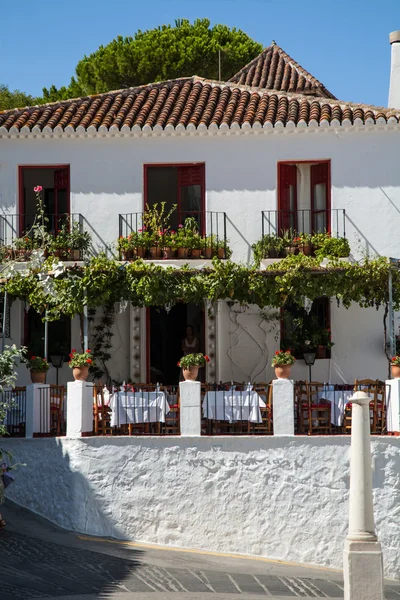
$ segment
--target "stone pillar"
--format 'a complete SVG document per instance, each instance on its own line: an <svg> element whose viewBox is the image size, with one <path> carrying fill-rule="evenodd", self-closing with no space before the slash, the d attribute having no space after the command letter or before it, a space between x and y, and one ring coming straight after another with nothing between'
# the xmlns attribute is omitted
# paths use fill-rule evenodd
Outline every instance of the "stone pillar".
<svg viewBox="0 0 400 600"><path fill-rule="evenodd" d="M273 381L273 425L274 435L279 436L294 436L294 381L286 379L277 379Z"/></svg>
<svg viewBox="0 0 400 600"><path fill-rule="evenodd" d="M370 399L365 392L358 391L350 398L352 405L352 422L350 468L349 532L345 541L344 552L344 600L384 600L383 581L383 562L381 546L375 533L373 504L371 454L370 443Z"/></svg>
<svg viewBox="0 0 400 600"><path fill-rule="evenodd" d="M386 395L387 425L387 429L388 433L393 433L396 435L400 435L400 379L386 380L386 389L387 393Z"/></svg>
<svg viewBox="0 0 400 600"><path fill-rule="evenodd" d="M67 382L67 427L66 436L72 438L78 438L93 434L93 383L84 381Z"/></svg>
<svg viewBox="0 0 400 600"><path fill-rule="evenodd" d="M185 381L180 383L180 432L181 436L201 436L201 384L197 381Z"/></svg>
<svg viewBox="0 0 400 600"><path fill-rule="evenodd" d="M36 434L50 434L50 384L30 384L26 386L26 414L25 437L31 438Z"/></svg>

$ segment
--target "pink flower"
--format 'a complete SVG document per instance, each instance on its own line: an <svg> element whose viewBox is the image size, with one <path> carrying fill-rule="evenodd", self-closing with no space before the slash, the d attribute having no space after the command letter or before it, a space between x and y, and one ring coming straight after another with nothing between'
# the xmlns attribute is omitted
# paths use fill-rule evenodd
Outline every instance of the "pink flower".
<svg viewBox="0 0 400 600"><path fill-rule="evenodd" d="M183 226L184 225L180 224L178 226L179 229L183 228Z"/></svg>
<svg viewBox="0 0 400 600"><path fill-rule="evenodd" d="M34 188L34 192L37 193L42 191L43 190L42 186L37 186L35 187Z"/></svg>

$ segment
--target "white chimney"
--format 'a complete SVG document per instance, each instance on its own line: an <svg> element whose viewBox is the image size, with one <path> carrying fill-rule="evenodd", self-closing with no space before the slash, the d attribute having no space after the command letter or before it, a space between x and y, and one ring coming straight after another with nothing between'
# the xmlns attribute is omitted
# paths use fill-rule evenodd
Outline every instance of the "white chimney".
<svg viewBox="0 0 400 600"><path fill-rule="evenodd" d="M390 83L388 107L400 109L400 30L390 33L389 39L391 46L391 62Z"/></svg>

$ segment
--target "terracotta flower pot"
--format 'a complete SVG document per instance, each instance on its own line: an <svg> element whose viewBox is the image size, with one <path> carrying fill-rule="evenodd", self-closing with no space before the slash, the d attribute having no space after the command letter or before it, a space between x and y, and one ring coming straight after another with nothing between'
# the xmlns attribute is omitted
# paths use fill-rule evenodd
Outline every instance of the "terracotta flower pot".
<svg viewBox="0 0 400 600"><path fill-rule="evenodd" d="M150 255L151 259L158 259L162 257L162 249L156 246L152 246L151 248L150 246Z"/></svg>
<svg viewBox="0 0 400 600"><path fill-rule="evenodd" d="M204 251L204 255L206 259L211 259L213 254L213 249L210 247L206 247Z"/></svg>
<svg viewBox="0 0 400 600"><path fill-rule="evenodd" d="M311 256L312 254L312 244L308 244L300 246L300 252L305 255L307 256Z"/></svg>
<svg viewBox="0 0 400 600"><path fill-rule="evenodd" d="M289 379L291 371L291 365L283 365L279 366L275 366L275 374L278 379Z"/></svg>
<svg viewBox="0 0 400 600"><path fill-rule="evenodd" d="M225 257L225 249L223 248L219 248L218 251L217 255L219 259L224 259Z"/></svg>
<svg viewBox="0 0 400 600"><path fill-rule="evenodd" d="M88 376L89 368L86 366L82 367L74 367L73 370L73 375L75 380L83 381L87 381L86 380Z"/></svg>
<svg viewBox="0 0 400 600"><path fill-rule="evenodd" d="M317 354L316 358L321 359L323 359L327 357L327 349L325 346L321 345L317 345Z"/></svg>
<svg viewBox="0 0 400 600"><path fill-rule="evenodd" d="M200 258L201 254L201 249L192 249L191 252L191 257L195 259Z"/></svg>
<svg viewBox="0 0 400 600"><path fill-rule="evenodd" d="M188 369L182 369L185 381L194 381L197 379L199 368L198 366L193 366Z"/></svg>
<svg viewBox="0 0 400 600"><path fill-rule="evenodd" d="M187 258L188 256L188 248L178 248L177 251L177 258L180 259Z"/></svg>
<svg viewBox="0 0 400 600"><path fill-rule="evenodd" d="M135 255L139 258L143 258L145 257L146 249L145 247L141 246L140 246L135 249Z"/></svg>
<svg viewBox="0 0 400 600"><path fill-rule="evenodd" d="M37 384L41 383L45 383L46 375L46 371L30 371L30 374L32 383L37 383Z"/></svg>
<svg viewBox="0 0 400 600"><path fill-rule="evenodd" d="M298 254L299 250L298 246L289 246L284 249L284 251L286 256L288 256L292 254Z"/></svg>
<svg viewBox="0 0 400 600"><path fill-rule="evenodd" d="M123 260L125 260L127 261L132 259L133 257L133 251L131 250L125 250L127 251L123 251L122 254Z"/></svg>
<svg viewBox="0 0 400 600"><path fill-rule="evenodd" d="M170 259L172 255L172 251L170 247L164 247L162 250L162 258L166 259Z"/></svg>
<svg viewBox="0 0 400 600"><path fill-rule="evenodd" d="M391 367L391 373L393 378L396 379L400 378L400 366L392 364Z"/></svg>
<svg viewBox="0 0 400 600"><path fill-rule="evenodd" d="M73 261L80 261L81 259L81 253L79 249L72 249L70 253L70 260Z"/></svg>

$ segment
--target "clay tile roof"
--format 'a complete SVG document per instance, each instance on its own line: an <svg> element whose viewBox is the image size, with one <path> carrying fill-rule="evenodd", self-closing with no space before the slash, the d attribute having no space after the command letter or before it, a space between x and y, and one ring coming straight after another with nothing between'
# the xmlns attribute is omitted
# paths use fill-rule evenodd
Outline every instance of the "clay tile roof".
<svg viewBox="0 0 400 600"><path fill-rule="evenodd" d="M313 95L332 99L336 99L334 95L326 89L324 85L296 62L277 45L273 42L270 46L266 48L254 59L244 67L229 80L230 82L248 86L279 91L283 91Z"/></svg>
<svg viewBox="0 0 400 600"><path fill-rule="evenodd" d="M126 131L158 131L164 129L228 128L253 127L290 126L317 124L347 125L400 123L400 111L360 104L342 102L335 99L255 88L239 84L210 81L197 77L191 77L164 82L55 103L0 112L0 135L19 133L34 133L67 132Z"/></svg>

